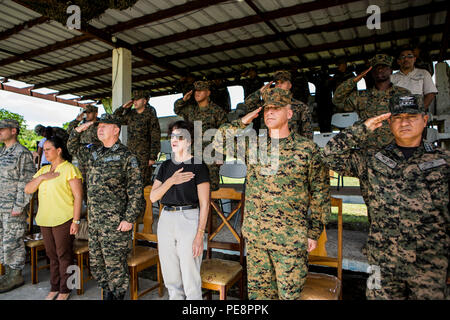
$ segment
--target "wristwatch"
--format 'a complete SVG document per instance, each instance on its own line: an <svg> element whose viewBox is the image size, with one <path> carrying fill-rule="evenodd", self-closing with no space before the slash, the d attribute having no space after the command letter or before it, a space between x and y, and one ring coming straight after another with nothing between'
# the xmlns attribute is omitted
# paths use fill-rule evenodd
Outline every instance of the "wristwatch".
<svg viewBox="0 0 450 320"><path fill-rule="evenodd" d="M81 222L80 220L73 220L72 222L75 224L79 225Z"/></svg>

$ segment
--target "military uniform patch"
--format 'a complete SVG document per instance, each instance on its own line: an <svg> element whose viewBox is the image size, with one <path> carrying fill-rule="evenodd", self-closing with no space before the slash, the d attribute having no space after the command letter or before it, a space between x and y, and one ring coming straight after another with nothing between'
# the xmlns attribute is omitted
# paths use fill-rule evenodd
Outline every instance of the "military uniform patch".
<svg viewBox="0 0 450 320"><path fill-rule="evenodd" d="M419 168L423 171L440 166L445 165L446 165L446 161L443 159L437 159L435 160L429 161L422 163L418 164Z"/></svg>
<svg viewBox="0 0 450 320"><path fill-rule="evenodd" d="M384 155L380 152L379 151L376 155L375 153L375 158L376 158L383 163L392 169L394 169L397 165L397 163L395 161Z"/></svg>

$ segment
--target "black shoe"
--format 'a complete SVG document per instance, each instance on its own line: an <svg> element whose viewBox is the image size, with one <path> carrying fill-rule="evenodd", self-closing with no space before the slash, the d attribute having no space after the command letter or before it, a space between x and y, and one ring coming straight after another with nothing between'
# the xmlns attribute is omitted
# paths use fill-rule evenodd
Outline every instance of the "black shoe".
<svg viewBox="0 0 450 320"><path fill-rule="evenodd" d="M125 294L126 293L121 293L123 294L113 295L113 299L111 300L124 300Z"/></svg>
<svg viewBox="0 0 450 320"><path fill-rule="evenodd" d="M107 289L103 289L103 300L114 300L114 296L112 292Z"/></svg>

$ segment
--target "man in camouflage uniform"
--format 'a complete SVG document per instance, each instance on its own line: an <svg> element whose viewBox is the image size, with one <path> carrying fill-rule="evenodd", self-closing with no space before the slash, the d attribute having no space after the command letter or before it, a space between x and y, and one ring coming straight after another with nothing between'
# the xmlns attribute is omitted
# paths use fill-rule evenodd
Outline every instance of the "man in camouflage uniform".
<svg viewBox="0 0 450 320"><path fill-rule="evenodd" d="M299 100L293 99L291 106L294 115L289 120L289 126L291 130L309 139L313 139L312 119L311 112L308 105ZM245 98L245 103L248 112L252 112L261 106L263 102L262 103L261 97L264 91L268 90L273 82L275 82L275 87L290 91L292 87L291 79L291 75L289 71L281 70L276 72L275 72L273 80L256 91L249 96ZM261 123L259 128L266 128L261 115L259 117Z"/></svg>
<svg viewBox="0 0 450 320"><path fill-rule="evenodd" d="M192 122L198 121L202 121L202 135L209 129L217 129L224 123L227 121L227 117L222 108L209 99L210 93L210 86L208 81L198 81L194 83L195 91L195 95L196 104L187 104L194 91L192 90L188 92L181 98L175 101L174 108L174 112L179 116L184 118L184 120ZM219 189L219 173L220 163L209 163L205 161L208 167L209 171L212 191ZM212 141L202 141L202 154L205 149ZM223 159L223 155L215 155L219 158ZM194 144L194 153L196 153L196 147Z"/></svg>
<svg viewBox="0 0 450 320"><path fill-rule="evenodd" d="M93 105L88 105L83 112L80 113L74 120L70 122L67 129L67 133L70 135L73 130L78 126L83 119L85 114L85 122L93 121L93 124L87 130L82 132L80 138L80 142L87 147L91 145L98 146L102 145L97 136L98 116L98 108ZM78 167L82 173L83 183L83 197L86 202L87 199L87 183L88 179L87 174L87 163L84 163L82 160L78 159Z"/></svg>
<svg viewBox="0 0 450 320"><path fill-rule="evenodd" d="M25 263L25 254L24 237L26 230L26 221L27 215L24 211L25 207L31 199L31 195L27 195L24 190L25 186L33 177L35 170L32 154L24 147L17 140L20 129L19 123L15 120L11 119L0 120L0 142L4 143L4 147L0 147L0 256L0 262L6 269L5 275L0 278L0 293L9 291L24 284L24 280L21 273Z"/></svg>
<svg viewBox="0 0 450 320"><path fill-rule="evenodd" d="M127 132L128 132L127 143L127 147L137 155L139 162L140 168L143 178L143 185L146 186L152 184L151 180L153 165L156 161L161 147L160 138L161 140L161 131L155 108L147 104L150 96L150 91L146 90L133 90L133 99L129 101L114 112L114 116L120 120L122 125L128 125ZM134 103L134 109L130 108Z"/></svg>
<svg viewBox="0 0 450 320"><path fill-rule="evenodd" d="M132 230L135 220L144 209L143 187L141 174L136 156L125 146L119 141L120 123L113 115L105 114L99 119L97 134L103 146L86 148L80 141L81 135L94 122L88 122L74 129L69 137L68 146L69 151L88 164L88 182L89 238L89 253L91 272L103 291L103 300L119 300L123 299L129 284L127 257L130 251L129 245L132 238Z"/></svg>
<svg viewBox="0 0 450 320"><path fill-rule="evenodd" d="M324 149L324 160L332 169L344 174L358 177L369 193L367 205L372 218L367 243L367 251L368 261L374 273L369 278L366 293L368 299L444 299L450 239L449 230L450 223L449 210L449 166L450 152L436 147L422 140L422 132L428 120L422 103L418 96L411 95L391 98L390 112L367 120L362 124L355 124L331 139ZM382 127L382 121L387 119L395 141L385 147L368 149L364 146L373 134Z"/></svg>
<svg viewBox="0 0 450 320"><path fill-rule="evenodd" d="M296 132L291 131L287 123L293 112L291 108L292 95L289 91L274 87L263 92L264 104L264 119L269 131L267 139L267 150L272 150L272 144L278 145L278 153L270 153L267 157L251 162L247 162L247 173L245 193L246 203L242 232L246 240L247 255L248 290L250 299L300 299L306 278L308 253L317 246L317 240L322 232L330 209L330 196L328 170L321 160L321 156L318 146L311 140L301 136ZM233 139L236 130L246 128L262 109L261 107L241 118L223 125L214 139L214 147L220 150L222 146L221 139ZM254 148L246 151L254 155L259 151ZM278 166L274 168L273 161L278 161ZM271 158L269 165L263 163Z"/></svg>
<svg viewBox="0 0 450 320"><path fill-rule="evenodd" d="M388 112L389 112L389 99L395 95L406 95L410 94L410 90L396 86L391 83L390 76L392 73L392 67L393 57L385 54L376 54L370 61L371 67L357 76L346 80L337 87L333 97L333 102L336 106L337 112L357 112L359 119L363 122L369 118ZM393 136L387 124L383 124L382 128L375 133L367 142L368 146L379 147L389 144L393 140ZM375 83L373 88L360 91L357 90L357 83L370 71Z"/></svg>

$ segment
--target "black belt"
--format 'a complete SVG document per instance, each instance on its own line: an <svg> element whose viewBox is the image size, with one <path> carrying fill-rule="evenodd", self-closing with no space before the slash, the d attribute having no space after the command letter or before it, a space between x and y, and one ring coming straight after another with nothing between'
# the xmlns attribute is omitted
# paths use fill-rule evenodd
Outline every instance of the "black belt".
<svg viewBox="0 0 450 320"><path fill-rule="evenodd" d="M180 211L185 210L194 209L198 208L198 205L194 205L178 206L169 206L165 205L164 208L165 210L170 211Z"/></svg>

